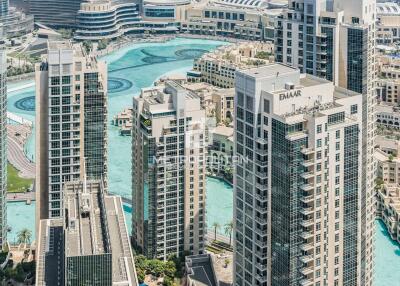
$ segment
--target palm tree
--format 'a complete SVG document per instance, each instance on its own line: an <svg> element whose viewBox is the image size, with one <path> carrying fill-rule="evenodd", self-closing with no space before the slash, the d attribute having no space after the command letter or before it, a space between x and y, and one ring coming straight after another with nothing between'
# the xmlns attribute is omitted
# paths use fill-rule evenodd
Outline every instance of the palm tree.
<svg viewBox="0 0 400 286"><path fill-rule="evenodd" d="M212 226L214 229L214 235L215 235L214 239L216 242L217 238L217 229L221 228L220 227L220 225L216 222L214 222Z"/></svg>
<svg viewBox="0 0 400 286"><path fill-rule="evenodd" d="M32 234L31 230L25 228L18 232L17 236L18 238L18 242L19 244L24 243L26 248L26 244L31 242L30 241L32 236Z"/></svg>
<svg viewBox="0 0 400 286"><path fill-rule="evenodd" d="M233 221L231 221L225 224L225 226L224 231L225 229L225 234L228 235L229 235L229 244L231 247L231 242L233 227Z"/></svg>

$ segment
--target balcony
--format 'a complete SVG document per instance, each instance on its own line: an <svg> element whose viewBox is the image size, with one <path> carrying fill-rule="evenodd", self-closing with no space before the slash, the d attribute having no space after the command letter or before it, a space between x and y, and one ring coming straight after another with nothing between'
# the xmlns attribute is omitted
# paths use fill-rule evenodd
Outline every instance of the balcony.
<svg viewBox="0 0 400 286"><path fill-rule="evenodd" d="M308 203L313 202L314 198L314 195L310 195L302 197L301 196L300 200L305 203Z"/></svg>
<svg viewBox="0 0 400 286"><path fill-rule="evenodd" d="M267 265L266 264L256 263L256 267L262 271L267 270Z"/></svg>
<svg viewBox="0 0 400 286"><path fill-rule="evenodd" d="M303 184L305 185L301 185L300 188L301 190L306 191L310 191L314 189L314 186L311 184Z"/></svg>
<svg viewBox="0 0 400 286"><path fill-rule="evenodd" d="M258 201L263 202L265 202L269 199L267 198L269 197L258 194L256 194L255 196Z"/></svg>
<svg viewBox="0 0 400 286"><path fill-rule="evenodd" d="M262 218L257 216L255 217L255 221L261 224L261 225L266 224L267 224L267 219L266 218Z"/></svg>
<svg viewBox="0 0 400 286"><path fill-rule="evenodd" d="M303 220L301 223L302 226L305 227L309 227L313 225L314 225L314 219L309 219L307 220Z"/></svg>
<svg viewBox="0 0 400 286"><path fill-rule="evenodd" d="M308 286L313 285L313 280L311 279L303 279L300 281L300 285L303 286Z"/></svg>
<svg viewBox="0 0 400 286"><path fill-rule="evenodd" d="M301 273L306 276L312 273L313 273L313 268L309 267L305 268L304 268L300 270Z"/></svg>
<svg viewBox="0 0 400 286"><path fill-rule="evenodd" d="M301 177L305 179L309 179L314 177L314 173L309 171L306 172L301 174Z"/></svg>
<svg viewBox="0 0 400 286"><path fill-rule="evenodd" d="M262 241L258 239L254 240L257 242L255 243L261 247L261 248L266 247L268 246L267 242Z"/></svg>
<svg viewBox="0 0 400 286"><path fill-rule="evenodd" d="M314 154L315 151L311 148L302 148L301 151L301 153L305 155L309 155Z"/></svg>
<svg viewBox="0 0 400 286"><path fill-rule="evenodd" d="M303 231L300 235L302 238L306 240L313 237L314 236L313 233L312 233L309 231Z"/></svg>
<svg viewBox="0 0 400 286"><path fill-rule="evenodd" d="M305 167L309 167L314 165L314 160L312 159L308 159L310 160L306 160L302 162L302 165Z"/></svg>
<svg viewBox="0 0 400 286"><path fill-rule="evenodd" d="M307 252L313 250L313 248L314 248L312 243L306 243L302 244L300 248L302 249L300 250Z"/></svg>
<svg viewBox="0 0 400 286"><path fill-rule="evenodd" d="M300 260L304 263L306 264L313 261L313 256L311 255L307 255L300 257Z"/></svg>
<svg viewBox="0 0 400 286"><path fill-rule="evenodd" d="M304 215L308 215L313 213L314 212L314 208L312 207L303 207L300 212Z"/></svg>

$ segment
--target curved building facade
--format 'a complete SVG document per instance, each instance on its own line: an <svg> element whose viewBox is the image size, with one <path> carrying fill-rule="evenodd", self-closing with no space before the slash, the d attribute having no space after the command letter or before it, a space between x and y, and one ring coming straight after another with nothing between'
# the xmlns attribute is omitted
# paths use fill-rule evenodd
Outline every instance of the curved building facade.
<svg viewBox="0 0 400 286"><path fill-rule="evenodd" d="M85 1L83 0L29 0L29 14L34 15L36 22L49 26L54 27L75 27L76 23L77 12L79 11L81 3Z"/></svg>
<svg viewBox="0 0 400 286"><path fill-rule="evenodd" d="M24 14L13 7L10 8L5 15L0 16L0 22L3 23L3 31L5 36L9 37L13 37L29 33L29 32L33 31L34 25L34 20L33 16Z"/></svg>
<svg viewBox="0 0 400 286"><path fill-rule="evenodd" d="M77 18L78 26L75 35L75 40L90 40L113 39L130 32L140 31L140 22L139 8L137 4L130 1L123 0L117 1L102 0L98 1L90 1L86 3L82 3Z"/></svg>

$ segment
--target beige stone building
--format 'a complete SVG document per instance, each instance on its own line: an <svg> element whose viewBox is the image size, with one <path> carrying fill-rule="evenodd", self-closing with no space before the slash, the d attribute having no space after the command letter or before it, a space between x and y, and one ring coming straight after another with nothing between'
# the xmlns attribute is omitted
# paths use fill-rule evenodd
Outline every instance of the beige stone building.
<svg viewBox="0 0 400 286"><path fill-rule="evenodd" d="M395 2L390 2L389 1L382 3L376 3L377 21L377 34L376 39L378 44L390 45L400 40L400 5Z"/></svg>
<svg viewBox="0 0 400 286"><path fill-rule="evenodd" d="M211 140L208 151L208 164L210 172L214 174L223 176L227 179L233 180L232 179L233 168L232 163L232 159L234 148L234 131L233 127L229 127L221 125L213 129L211 133Z"/></svg>
<svg viewBox="0 0 400 286"><path fill-rule="evenodd" d="M227 46L223 46L212 52L206 54L194 61L193 70L188 73L188 81L193 82L200 81L208 83L221 88L233 88L235 81L235 74L237 70L249 68L267 64L268 63L273 61L273 44L269 43L253 42L243 42L236 44Z"/></svg>
<svg viewBox="0 0 400 286"><path fill-rule="evenodd" d="M242 0L233 2L221 0L217 1L204 0L195 2L187 9L185 20L181 22L181 32L185 32L193 34L205 35L222 36L258 41L262 40L273 41L274 35L274 19L280 15L282 11L281 7L287 5L287 1L276 1L276 6L269 5L267 1L246 1Z"/></svg>
<svg viewBox="0 0 400 286"><path fill-rule="evenodd" d="M205 181L206 159L207 150L205 121L206 113L199 96L173 81L168 81L163 85L143 89L139 97L133 99L132 158L133 198L132 231L134 246L147 257L165 259L172 254L180 256L185 252L193 254L200 254L204 252L206 229L206 215L205 208L206 200Z"/></svg>
<svg viewBox="0 0 400 286"><path fill-rule="evenodd" d="M387 55L381 55L377 57L378 69L378 75L377 84L378 88L377 91L380 102L391 105L398 106L400 102L400 59Z"/></svg>

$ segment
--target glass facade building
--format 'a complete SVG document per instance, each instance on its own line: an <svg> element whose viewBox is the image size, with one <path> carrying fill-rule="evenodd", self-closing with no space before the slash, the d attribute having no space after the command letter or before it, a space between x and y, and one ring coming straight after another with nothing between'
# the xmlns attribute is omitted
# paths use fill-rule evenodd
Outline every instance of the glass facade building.
<svg viewBox="0 0 400 286"><path fill-rule="evenodd" d="M133 33L144 32L140 27L140 22L141 18L139 14L139 5L131 1L122 0L114 1L108 0L110 1L88 2L83 2L80 9L78 12L78 22L77 29L73 37L78 40L91 40L114 39L127 33Z"/></svg>
<svg viewBox="0 0 400 286"><path fill-rule="evenodd" d="M9 0L0 0L0 18L7 15L8 14L9 6Z"/></svg>
<svg viewBox="0 0 400 286"><path fill-rule="evenodd" d="M363 94L363 127L364 133L362 155L362 190L358 198L359 205L358 232L360 236L359 250L356 255L350 250L349 255L353 257L352 265L356 265L348 276L353 276L355 281L361 285L372 285L373 264L374 208L374 188L375 168L373 156L374 151L376 91L375 75L376 15L376 1L372 0L353 1L339 0L325 2L315 1L304 2L296 1L289 1L289 10L276 20L275 49L277 61L299 68L303 72L333 81L335 85L353 91Z"/></svg>
<svg viewBox="0 0 400 286"><path fill-rule="evenodd" d="M57 42L50 44L47 61L36 66L36 89L37 95L36 102L40 116L37 117L36 125L38 129L37 141L42 143L37 145L36 186L39 191L37 200L41 206L38 209L40 219L49 217L54 218L62 216L63 204L63 198L62 187L64 183L80 179L85 173L89 179L107 179L107 137L106 133L107 111L107 76L105 63L99 62L93 57L86 56L80 46L73 46L68 42Z"/></svg>
<svg viewBox="0 0 400 286"><path fill-rule="evenodd" d="M300 285L357 285L358 259L354 252L360 245L360 232L361 222L357 215L362 194L362 112L363 98L361 94L335 87L331 82L313 76L303 75L296 69L281 64L271 64L267 66L236 72L236 92L235 153L237 162L234 180L235 266L234 284L246 286L259 285L263 286Z"/></svg>
<svg viewBox="0 0 400 286"><path fill-rule="evenodd" d="M52 27L75 27L77 22L77 13L83 0L29 0L29 14L34 15L36 22Z"/></svg>

